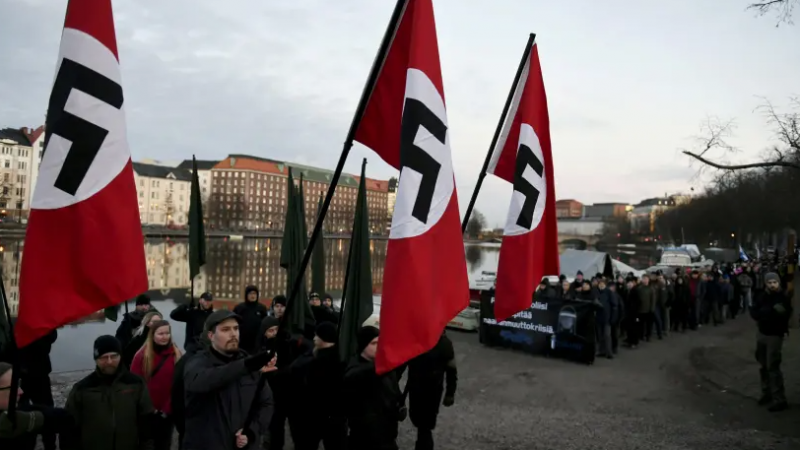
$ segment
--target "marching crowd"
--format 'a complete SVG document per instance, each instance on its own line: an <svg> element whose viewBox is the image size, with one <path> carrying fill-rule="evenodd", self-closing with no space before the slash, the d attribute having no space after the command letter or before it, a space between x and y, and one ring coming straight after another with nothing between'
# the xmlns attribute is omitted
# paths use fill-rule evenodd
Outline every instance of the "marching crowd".
<svg viewBox="0 0 800 450"><path fill-rule="evenodd" d="M283 295L273 298L269 309L259 301L259 290L251 285L245 289L245 300L232 310L214 310L211 293L204 293L197 302L178 306L167 319L152 306L147 295L137 297L135 310L125 314L115 335L98 336L92 348L96 369L73 386L63 408L54 407L50 383L50 347L57 338L56 332L23 349L17 410L11 418L7 412L14 365L0 361L0 449L5 450L33 450L40 434L45 450L169 450L177 439L180 450L265 449L280 450L286 447L285 432L287 425L295 450L317 450L322 443L326 450L395 450L399 424L408 416L417 430L416 450L434 449L433 434L440 406L454 405L457 377L453 345L444 333L435 347L395 371L377 376L374 361L379 343L379 329L367 325L358 330L356 355L343 355L337 345L339 313L334 309L331 296L311 293L309 301L317 323L303 334L291 334L280 326L288 302ZM172 338L173 322L185 323L186 339L182 349ZM400 379L405 374L406 382L402 389Z"/></svg>
<svg viewBox="0 0 800 450"><path fill-rule="evenodd" d="M673 332L687 333L709 325L718 326L747 312L757 322L758 332L755 356L760 365L762 396L758 403L773 412L781 411L787 408L782 372L780 368L783 342L787 334L792 308L790 297L786 291L789 278L787 259L757 262L741 262L723 266L713 265L706 271L678 269L667 273L658 271L637 277L632 274L611 279L599 274L588 280L580 270L572 283L562 274L556 286L551 286L547 278L542 281L535 295L535 300L543 301L554 298L592 302L595 306L594 332L598 356L613 359L621 345L634 349L656 336L660 341Z"/></svg>

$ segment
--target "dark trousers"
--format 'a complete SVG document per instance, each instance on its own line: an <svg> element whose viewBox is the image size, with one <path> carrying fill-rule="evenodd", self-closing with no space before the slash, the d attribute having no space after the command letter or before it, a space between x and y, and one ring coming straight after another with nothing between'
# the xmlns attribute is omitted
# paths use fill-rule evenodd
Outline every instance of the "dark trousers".
<svg viewBox="0 0 800 450"><path fill-rule="evenodd" d="M654 315L652 312L641 314L640 322L642 329L641 335L645 341L649 341L652 335L652 330L655 322Z"/></svg>
<svg viewBox="0 0 800 450"><path fill-rule="evenodd" d="M417 430L417 438L415 444L415 450L434 450L434 442L432 432L433 431L429 429L419 428Z"/></svg>
<svg viewBox="0 0 800 450"><path fill-rule="evenodd" d="M166 417L160 415L156 415L152 423L151 432L154 443L154 450L170 450L172 446L174 428L174 422L172 418L168 416Z"/></svg>
<svg viewBox="0 0 800 450"><path fill-rule="evenodd" d="M611 345L613 354L617 353L619 345L620 324L616 323L611 325Z"/></svg>
<svg viewBox="0 0 800 450"><path fill-rule="evenodd" d="M632 315L626 319L626 325L627 333L626 331L627 343L632 346L635 346L639 344L641 331L641 318L637 315Z"/></svg>
<svg viewBox="0 0 800 450"><path fill-rule="evenodd" d="M679 307L673 307L671 312L672 316L671 327L672 331L684 331L689 328L688 317L688 309L684 305Z"/></svg>
<svg viewBox="0 0 800 450"><path fill-rule="evenodd" d="M27 397L33 405L54 406L54 402L52 392L51 381L49 375L34 375L24 374L20 380L20 386ZM56 450L56 435L53 433L42 434L42 441L45 450Z"/></svg>
<svg viewBox="0 0 800 450"><path fill-rule="evenodd" d="M299 439L295 443L295 450L318 450L321 442L325 450L342 450L345 448L346 432L346 424L343 420L331 419L318 419L308 418L311 419L301 425L302 431L297 437Z"/></svg>
<svg viewBox="0 0 800 450"><path fill-rule="evenodd" d="M762 396L769 398L775 403L785 402L784 382L781 370L783 338L782 336L766 336L759 333L758 335L755 356L760 365L760 377Z"/></svg>
<svg viewBox="0 0 800 450"><path fill-rule="evenodd" d="M284 408L279 406L275 406L269 427L269 439L265 440L264 444L264 448L272 450L283 450L285 443L285 426L287 418L286 412Z"/></svg>

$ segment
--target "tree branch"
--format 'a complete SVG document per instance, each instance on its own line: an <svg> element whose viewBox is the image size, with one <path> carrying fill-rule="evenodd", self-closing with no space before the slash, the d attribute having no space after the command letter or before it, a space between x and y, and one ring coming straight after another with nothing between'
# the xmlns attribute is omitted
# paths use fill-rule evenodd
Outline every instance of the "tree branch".
<svg viewBox="0 0 800 450"><path fill-rule="evenodd" d="M734 171L735 170L744 170L758 168L762 168L781 167L792 168L800 170L800 165L794 163L782 161L768 161L755 163L732 165L722 164L714 162L705 158L699 154L684 150L682 153L695 159L704 164L717 169Z"/></svg>

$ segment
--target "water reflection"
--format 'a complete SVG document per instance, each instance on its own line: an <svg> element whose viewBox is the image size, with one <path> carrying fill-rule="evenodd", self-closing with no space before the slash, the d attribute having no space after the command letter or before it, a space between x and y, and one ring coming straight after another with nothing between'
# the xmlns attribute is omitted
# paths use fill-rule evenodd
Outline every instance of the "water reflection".
<svg viewBox="0 0 800 450"><path fill-rule="evenodd" d="M242 300L245 286L251 284L258 286L264 299L269 299L278 294L284 294L286 286L286 271L280 267L281 239L246 239L238 241L210 239L207 246L207 263L202 272L195 280L195 296L207 290L215 295L215 308L231 308ZM189 300L189 281L188 248L186 240L164 239L146 239L145 250L149 288L147 292L156 308L166 317L179 304ZM91 346L94 339L101 334L114 334L118 323L107 320L100 311L59 330L59 336L52 353L54 371L59 372L92 368ZM0 260L3 278L13 317L19 309L19 267L24 254L24 241L4 239L0 243ZM344 280L349 239L326 239L324 243L326 259L326 291L336 294L341 291ZM470 279L476 277L484 271L496 271L499 257L499 244L470 244L465 246ZM373 240L371 244L372 259L373 293L380 294L384 270L387 240ZM612 251L611 256L637 268L647 267L653 263L653 254L639 252L631 255ZM184 328L180 325L172 328L176 342L183 342Z"/></svg>

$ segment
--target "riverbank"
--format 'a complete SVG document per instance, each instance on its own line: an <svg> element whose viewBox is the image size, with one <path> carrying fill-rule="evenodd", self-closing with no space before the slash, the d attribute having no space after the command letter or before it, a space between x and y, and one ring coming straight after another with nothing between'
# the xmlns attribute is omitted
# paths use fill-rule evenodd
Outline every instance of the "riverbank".
<svg viewBox="0 0 800 450"><path fill-rule="evenodd" d="M282 231L251 231L211 230L207 229L205 233L207 238L218 239L225 238L234 239L245 238L268 239L279 239L283 237ZM143 235L148 238L188 238L188 229L172 229L156 227L142 227ZM0 237L25 238L26 227L10 227L6 226L0 228ZM324 234L325 239L349 239L351 234L340 233L335 234ZM372 235L369 239L376 240L387 240L389 236L379 235Z"/></svg>

